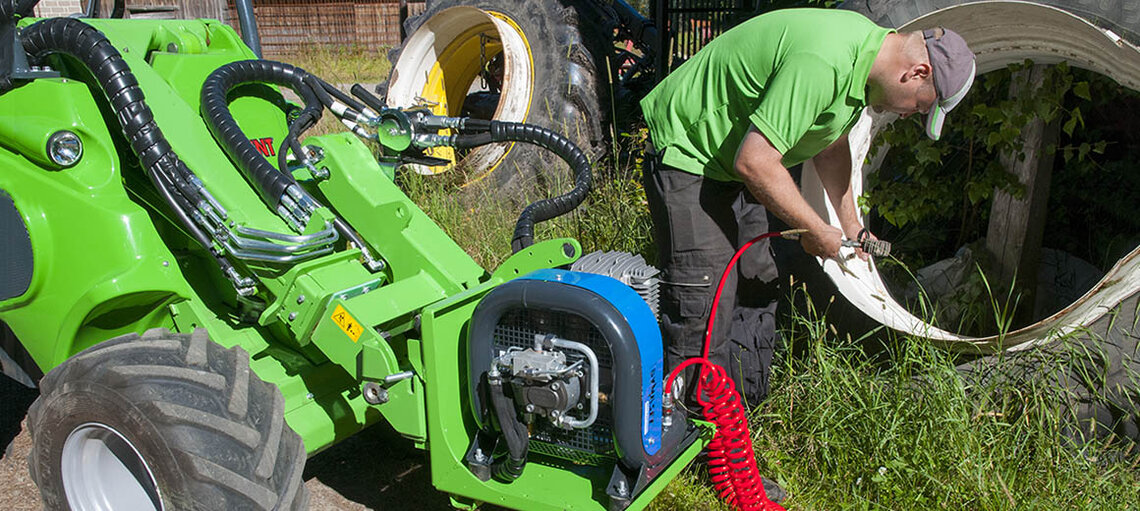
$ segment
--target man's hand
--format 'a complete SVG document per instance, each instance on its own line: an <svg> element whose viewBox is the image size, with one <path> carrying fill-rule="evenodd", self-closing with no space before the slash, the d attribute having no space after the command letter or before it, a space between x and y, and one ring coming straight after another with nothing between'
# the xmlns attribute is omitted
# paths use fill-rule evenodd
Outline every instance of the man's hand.
<svg viewBox="0 0 1140 511"><path fill-rule="evenodd" d="M822 225L816 228L813 228L801 235L800 239L802 247L808 254L823 258L833 258L838 256L844 234L838 229L829 225Z"/></svg>
<svg viewBox="0 0 1140 511"><path fill-rule="evenodd" d="M859 229L854 236L849 236L849 239L857 241L861 243L866 240L878 240L877 236L876 236L868 230L863 229ZM855 253L862 261L868 261L871 256L863 250L862 245L856 249Z"/></svg>

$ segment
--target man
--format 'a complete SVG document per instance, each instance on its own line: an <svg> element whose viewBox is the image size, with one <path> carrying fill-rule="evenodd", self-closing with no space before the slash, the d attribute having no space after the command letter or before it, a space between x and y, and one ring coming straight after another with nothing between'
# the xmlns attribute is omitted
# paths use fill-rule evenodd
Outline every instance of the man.
<svg viewBox="0 0 1140 511"><path fill-rule="evenodd" d="M938 139L946 113L959 103L974 80L974 57L959 34L940 28L903 34L878 26L855 12L817 9L788 9L757 16L719 36L667 77L641 103L652 139L645 182L663 274L661 313L669 367L701 354L709 311L719 277L738 246L769 230L766 211L770 211L790 226L809 230L800 237L805 252L822 258L837 257L843 238L856 239L862 229L850 187L851 158L847 135L865 106L906 116L926 113L928 137ZM775 333L777 271L766 239L746 251L726 285L719 303L710 359L726 368L749 407L766 397ZM841 230L826 223L803 198L787 169L812 158L842 225ZM693 371L683 381L692 382ZM686 394L691 401L693 384Z"/></svg>

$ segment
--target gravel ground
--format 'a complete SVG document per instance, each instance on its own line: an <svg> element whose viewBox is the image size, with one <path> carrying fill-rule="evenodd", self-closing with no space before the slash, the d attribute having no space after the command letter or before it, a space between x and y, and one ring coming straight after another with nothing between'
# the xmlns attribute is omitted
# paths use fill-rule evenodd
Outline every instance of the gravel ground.
<svg viewBox="0 0 1140 511"><path fill-rule="evenodd" d="M311 491L310 508L315 511L411 509L436 510L451 509L446 495L435 490L430 483L430 473L426 460L426 452L418 450L385 425L377 425L315 456L308 461L305 472L306 487ZM0 462L0 511L38 511L42 509L38 491L28 474L26 461L32 445L24 423L27 409L38 394L0 374L0 447L5 447Z"/></svg>

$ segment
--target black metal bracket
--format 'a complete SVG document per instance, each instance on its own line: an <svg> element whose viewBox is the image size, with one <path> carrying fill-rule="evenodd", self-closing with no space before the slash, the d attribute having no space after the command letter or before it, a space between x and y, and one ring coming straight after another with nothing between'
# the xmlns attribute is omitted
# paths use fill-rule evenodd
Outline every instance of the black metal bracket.
<svg viewBox="0 0 1140 511"><path fill-rule="evenodd" d="M48 78L60 76L58 72L50 69L30 65L19 38L15 20L0 20L0 93L8 90L12 87L15 80L31 80L39 78Z"/></svg>

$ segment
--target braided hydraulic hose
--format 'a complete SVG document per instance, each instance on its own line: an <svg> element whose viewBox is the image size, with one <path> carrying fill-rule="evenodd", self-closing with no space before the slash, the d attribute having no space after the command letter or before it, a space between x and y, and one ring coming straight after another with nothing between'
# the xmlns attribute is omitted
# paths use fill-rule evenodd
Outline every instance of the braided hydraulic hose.
<svg viewBox="0 0 1140 511"><path fill-rule="evenodd" d="M782 507L767 498L757 466L746 415L742 399L725 369L709 360L711 341L718 303L728 276L744 251L760 240L780 236L782 232L768 232L747 242L736 252L724 270L714 297L707 326L702 357L686 360L671 372L667 380L665 389L672 389L676 376L687 367L697 364L702 365L698 381L697 399L705 419L717 425L713 440L707 446L710 478L722 500L740 510L784 511Z"/></svg>
<svg viewBox="0 0 1140 511"><path fill-rule="evenodd" d="M589 160L585 153L569 139L554 131L531 124L496 121L490 121L488 134L460 135L455 138L455 147L460 148L472 147L494 142L522 142L537 145L554 153L570 165L575 177L575 187L566 193L556 197L538 201L527 206L518 218L512 242L512 251L517 252L533 244L535 223L544 221L562 215L576 208L584 200L592 185L592 175Z"/></svg>

